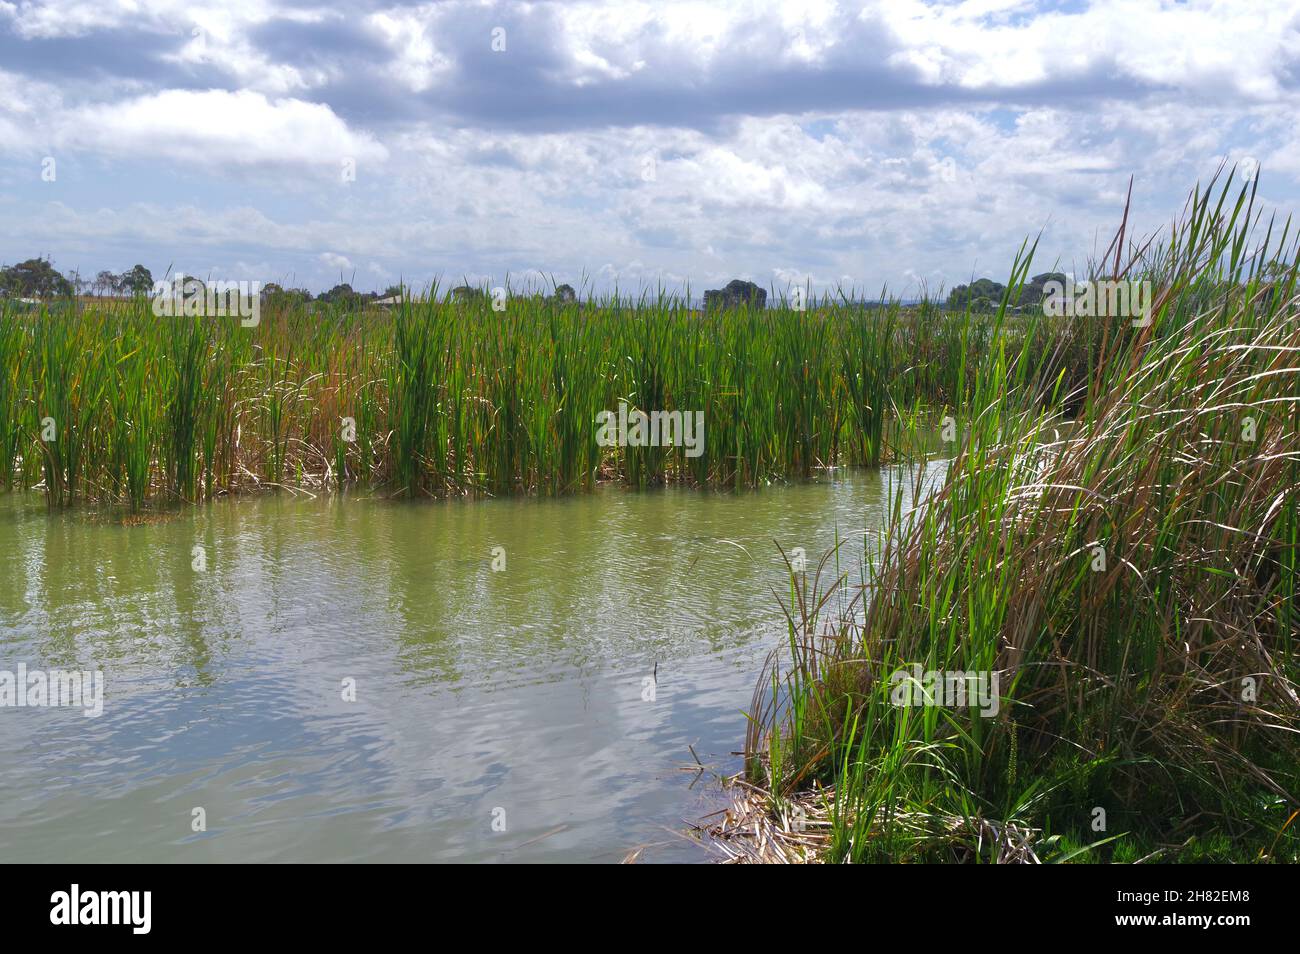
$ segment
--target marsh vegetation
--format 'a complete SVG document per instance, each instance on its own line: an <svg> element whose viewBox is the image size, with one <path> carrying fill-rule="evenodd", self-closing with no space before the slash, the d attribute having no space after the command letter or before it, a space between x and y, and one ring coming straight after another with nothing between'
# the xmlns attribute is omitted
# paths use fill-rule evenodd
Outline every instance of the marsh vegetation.
<svg viewBox="0 0 1300 954"><path fill-rule="evenodd" d="M1193 195L1183 217L1160 243L1127 242L1122 228L1104 263L1109 276L1150 278L1159 290L1149 326L1112 323L1071 379L1041 373L1056 351L1037 327L1018 337L1003 334L1005 306L992 327L992 351L970 367L967 409L945 481L915 510L897 502L887 532L870 540L872 555L847 568L832 555L806 573L793 573L786 603L788 651L769 668L756 693L737 810L717 831L735 857L910 861L1156 860L1295 861L1300 845L1294 822L1300 783L1296 581L1300 460L1300 316L1296 297L1297 243L1288 223L1259 221L1252 186L1235 187L1230 179ZM897 705L890 676L916 666L925 671L988 672L1000 676L1001 707L992 719L969 707Z"/></svg>
<svg viewBox="0 0 1300 954"><path fill-rule="evenodd" d="M1019 307L1031 278L1034 247L1024 246L999 301L863 305L846 297L697 309L681 298L513 298L499 311L489 295L407 295L388 311L347 298L310 308L292 298L263 311L259 324L154 315L147 299L18 307L0 299L0 484L42 491L51 509L95 503L139 514L253 489L368 490L383 496L568 496L608 483L640 488L669 484L741 490L885 463L899 476L886 523L851 561L839 547L807 568L792 563L783 608L788 640L769 662L754 697L736 811L712 833L736 858L849 861L1162 860L1296 860L1300 761L1295 608L1300 480L1300 331L1296 239L1289 224L1260 220L1253 192L1227 178L1193 194L1183 217L1160 242L1135 241L1122 226L1091 277L1150 282L1155 292L1146 321ZM893 673L915 670L997 674L997 711L896 704ZM596 421L620 406L700 416L705 432L699 446L605 446ZM941 480L926 486L935 452L949 460Z"/></svg>

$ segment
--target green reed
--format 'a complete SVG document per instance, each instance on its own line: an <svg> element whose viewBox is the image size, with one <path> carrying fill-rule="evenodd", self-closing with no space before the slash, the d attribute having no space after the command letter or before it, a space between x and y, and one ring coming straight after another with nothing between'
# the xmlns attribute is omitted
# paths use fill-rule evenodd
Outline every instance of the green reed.
<svg viewBox="0 0 1300 954"><path fill-rule="evenodd" d="M356 485L415 496L463 494L563 494L612 480L640 488L672 482L737 488L811 476L839 464L878 464L899 457L899 422L970 405L974 367L993 355L991 316L948 313L932 305L866 307L843 298L706 312L672 295L617 296L571 304L522 294L450 303L433 286L392 308L304 305L264 311L258 324L246 328L235 318L155 317L147 300L55 304L33 313L0 303L0 447L12 486L43 486L53 506L88 500L142 506L159 497L192 501L266 485L341 489ZM690 457L678 446L599 447L596 417L624 402L634 411L704 413L703 453ZM1081 339L1071 351L1061 344L1073 330L1039 328L1038 346L1059 354L1073 381L1089 381L1100 340ZM52 441L42 441L41 419L56 421Z"/></svg>
<svg viewBox="0 0 1300 954"><path fill-rule="evenodd" d="M1133 250L1120 235L1095 277L1151 278L1158 292L1150 322L1067 320L1013 314L1007 306L963 331L980 360L953 369L957 386L970 394L953 454L937 486L922 487L920 462L899 468L888 534L871 541L850 599L841 597L848 575L825 561L819 571L796 575L785 608L791 638L781 673L770 669L759 686L746 746L750 776L770 791L774 814L796 799L825 822L814 848L824 861L954 861L1195 859L1297 861L1300 840L1284 827L1300 803L1300 663L1295 644L1297 513L1300 489L1300 301L1294 293L1300 250L1284 228L1259 240L1252 187L1236 188L1228 181L1197 192L1163 248ZM999 712L984 718L967 706L898 705L895 674L915 665L926 671L998 673ZM1007 301L1027 275L1031 247L1017 264ZM1104 832L1095 826L1098 807L1108 814Z"/></svg>

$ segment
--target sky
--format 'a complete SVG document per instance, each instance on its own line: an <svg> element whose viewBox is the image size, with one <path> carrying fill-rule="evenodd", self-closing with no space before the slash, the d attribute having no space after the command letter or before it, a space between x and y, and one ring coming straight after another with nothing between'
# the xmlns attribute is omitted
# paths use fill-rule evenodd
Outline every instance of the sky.
<svg viewBox="0 0 1300 954"><path fill-rule="evenodd" d="M1073 271L1110 242L1132 176L1135 226L1144 233L1161 228L1181 210L1188 191L1228 160L1258 171L1261 204L1285 215L1300 205L1300 0L867 2L469 2L74 0L0 0L0 264L48 256L61 271L122 271L135 264L228 281L272 282L319 291L343 280L364 291L404 282L544 287L565 281L587 294L656 289L701 291L740 277L777 290L797 284L911 298L983 276L1004 280L1023 240L1040 236L1034 271Z"/></svg>

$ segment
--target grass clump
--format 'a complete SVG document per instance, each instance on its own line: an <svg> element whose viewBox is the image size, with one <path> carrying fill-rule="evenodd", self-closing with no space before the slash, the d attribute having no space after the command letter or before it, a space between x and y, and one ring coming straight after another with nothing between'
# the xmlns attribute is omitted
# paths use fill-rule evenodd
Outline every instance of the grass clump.
<svg viewBox="0 0 1300 954"><path fill-rule="evenodd" d="M1260 238L1252 188L1235 189L1227 182L1195 193L1164 247L1126 245L1123 227L1095 277L1150 279L1157 291L1149 325L1111 318L1085 368L1060 358L1078 340L1032 327L1007 335L1005 305L994 318L991 353L972 366L970 410L941 486L927 493L916 478L894 496L891 527L872 549L850 598L829 554L818 573L794 575L788 600L789 657L780 671L774 661L757 691L746 747L748 774L736 812L792 860L863 861L1296 861L1300 853L1294 818L1300 793L1300 730L1295 611L1300 478L1300 303L1295 296L1296 244L1284 228ZM906 705L895 672L921 671L996 673L1000 705L990 717L966 705ZM740 860L761 855L742 824L718 831ZM1062 419L1067 404L1079 408L1076 420ZM1011 284L1023 281L1028 256Z"/></svg>

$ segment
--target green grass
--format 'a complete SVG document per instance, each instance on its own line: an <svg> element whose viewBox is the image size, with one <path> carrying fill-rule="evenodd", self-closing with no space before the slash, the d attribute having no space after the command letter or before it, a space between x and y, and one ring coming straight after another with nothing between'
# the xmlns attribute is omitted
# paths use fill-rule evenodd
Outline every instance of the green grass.
<svg viewBox="0 0 1300 954"><path fill-rule="evenodd" d="M746 746L749 780L767 792L774 817L796 802L819 821L815 836L793 838L822 861L1084 861L1300 861L1300 835L1288 821L1300 805L1300 702L1295 609L1300 478L1300 303L1296 298L1297 250L1288 228L1258 229L1251 188L1236 189L1228 182L1196 193L1163 248L1136 252L1119 237L1099 276L1151 277L1160 293L1150 327L1089 322L1064 335L1040 324L1009 334L1005 306L992 320L989 351L957 374L971 383L958 449L940 486L911 510L918 487L899 487L888 532L871 546L850 604L837 597L848 576L829 558L819 572L791 575L788 653L759 684ZM895 705L890 676L917 663L925 670L998 672L1001 712L988 719L965 707ZM1028 248L1011 286L1027 274ZM1062 406L1077 408L1077 419L1062 420Z"/></svg>
<svg viewBox="0 0 1300 954"><path fill-rule="evenodd" d="M898 423L968 401L970 364L988 353L991 316L947 313L930 305L870 309L830 298L799 312L787 306L704 313L670 297L561 304L533 297L512 297L499 313L488 296L462 304L440 302L437 288L388 312L330 307L264 312L258 326L244 329L235 318L155 318L147 301L53 304L31 313L0 304L0 483L44 489L53 507L89 502L143 507L271 486L336 490L357 486L410 496L575 492L606 479L641 488L672 482L737 489L809 476L832 464L878 464L897 456ZM645 411L702 411L705 423L704 452L689 458L681 447L601 448L596 441L597 412L617 409L620 400ZM55 420L55 439L41 440L43 419Z"/></svg>

